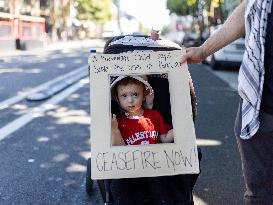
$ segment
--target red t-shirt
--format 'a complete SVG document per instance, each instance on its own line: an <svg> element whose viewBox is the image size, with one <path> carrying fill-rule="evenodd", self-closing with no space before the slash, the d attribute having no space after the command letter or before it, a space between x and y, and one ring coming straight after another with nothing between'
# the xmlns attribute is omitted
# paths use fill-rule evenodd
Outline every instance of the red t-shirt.
<svg viewBox="0 0 273 205"><path fill-rule="evenodd" d="M150 109L145 109L143 115L138 119L130 119L125 116L125 114L122 115L117 118L118 122L119 129L121 133L123 139L126 144L130 145L134 145L155 144L159 143L158 137L162 134L166 134L171 128L171 126L166 123L161 115L158 111Z"/></svg>

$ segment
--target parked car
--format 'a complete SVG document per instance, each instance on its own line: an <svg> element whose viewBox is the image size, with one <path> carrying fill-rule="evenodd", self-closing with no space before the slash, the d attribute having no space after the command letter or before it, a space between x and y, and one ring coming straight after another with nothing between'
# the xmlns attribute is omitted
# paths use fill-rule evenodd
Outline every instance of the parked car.
<svg viewBox="0 0 273 205"><path fill-rule="evenodd" d="M199 36L195 33L192 33L189 32L185 33L185 34L182 40L182 45L187 48L190 47L197 46L201 45L200 44Z"/></svg>
<svg viewBox="0 0 273 205"><path fill-rule="evenodd" d="M112 30L105 30L102 34L102 38L104 39L108 39L113 37L116 36L121 35L120 32Z"/></svg>
<svg viewBox="0 0 273 205"><path fill-rule="evenodd" d="M243 38L239 38L230 44L211 55L207 60L212 68L216 70L221 68L221 66L231 66L229 67L236 66L240 66L242 61L245 49L245 39Z"/></svg>
<svg viewBox="0 0 273 205"><path fill-rule="evenodd" d="M170 32L168 33L163 37L180 45L181 45L182 41L183 37L184 39L185 33L186 32L180 31L176 31L174 32Z"/></svg>
<svg viewBox="0 0 273 205"><path fill-rule="evenodd" d="M230 67L235 67L235 66L239 67L241 64L243 57L245 49L245 39L242 37L241 37L213 54L206 59L206 61L212 68L216 70L221 68L221 66ZM213 33L217 31L222 25L219 25L214 28L215 29Z"/></svg>

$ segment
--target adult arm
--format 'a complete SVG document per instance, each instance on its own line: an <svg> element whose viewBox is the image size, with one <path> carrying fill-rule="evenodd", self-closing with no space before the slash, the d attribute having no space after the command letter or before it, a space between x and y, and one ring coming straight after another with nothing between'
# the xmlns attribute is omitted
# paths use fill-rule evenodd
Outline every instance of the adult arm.
<svg viewBox="0 0 273 205"><path fill-rule="evenodd" d="M188 64L197 63L199 63L204 60L210 55L224 47L240 37L244 35L245 31L244 12L245 13L246 0L243 0L236 8L228 18L220 29L211 36L199 47L191 47L186 49L186 54L182 56L181 61L183 64L186 60Z"/></svg>

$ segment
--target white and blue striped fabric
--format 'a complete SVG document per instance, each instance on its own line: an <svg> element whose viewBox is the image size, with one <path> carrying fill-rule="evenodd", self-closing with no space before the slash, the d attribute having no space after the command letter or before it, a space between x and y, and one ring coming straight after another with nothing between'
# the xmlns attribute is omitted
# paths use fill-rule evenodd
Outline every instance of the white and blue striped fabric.
<svg viewBox="0 0 273 205"><path fill-rule="evenodd" d="M243 139L248 139L252 137L257 131L259 127L259 114L262 95L264 79L264 48L266 32L267 18L268 14L271 10L271 6L272 0L248 0L246 4L245 19L245 30L246 36L245 40L246 48L243 59L242 64L240 68L238 80L239 82L238 88L239 94L243 101L242 104L242 125L240 137Z"/></svg>

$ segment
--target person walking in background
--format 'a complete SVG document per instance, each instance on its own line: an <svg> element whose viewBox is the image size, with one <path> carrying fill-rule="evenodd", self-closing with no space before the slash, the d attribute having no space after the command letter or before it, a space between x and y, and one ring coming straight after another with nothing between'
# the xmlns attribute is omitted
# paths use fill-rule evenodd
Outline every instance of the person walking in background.
<svg viewBox="0 0 273 205"><path fill-rule="evenodd" d="M242 64L240 68L238 80L239 81L238 90L240 97L240 101L238 111L235 122L235 133L241 158L246 190L244 197L245 204L250 205L273 205L273 19L272 0L243 0L233 12L223 25L221 29L209 38L200 47L191 47L186 49L186 54L182 55L181 62L183 63L187 61L188 64L199 63L218 50L245 34L245 42L246 48Z"/></svg>

